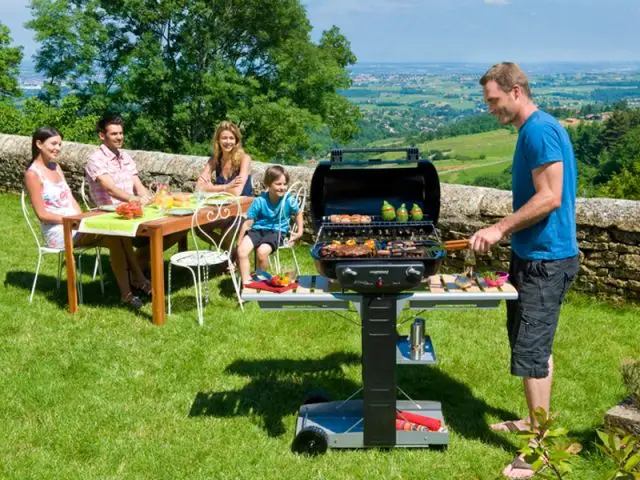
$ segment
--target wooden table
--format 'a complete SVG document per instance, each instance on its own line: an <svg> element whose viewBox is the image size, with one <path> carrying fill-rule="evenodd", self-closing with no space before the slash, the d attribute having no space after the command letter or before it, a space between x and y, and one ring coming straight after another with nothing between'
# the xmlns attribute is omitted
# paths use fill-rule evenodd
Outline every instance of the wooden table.
<svg viewBox="0 0 640 480"><path fill-rule="evenodd" d="M165 300L164 277L163 248L163 237L171 234L190 230L192 216L169 216L142 223L136 233L136 237L150 237L150 259L152 292L152 323L157 326L163 325L165 321ZM73 253L72 231L78 229L82 219L104 213L95 210L63 218L67 280L68 300L70 314L78 311L78 300L76 288L76 278L75 259ZM207 219L207 214L219 207L207 207L200 210L198 221L202 225L213 223ZM254 197L241 197L240 201L243 214L247 211ZM236 214L236 208L234 204L230 209L232 215Z"/></svg>

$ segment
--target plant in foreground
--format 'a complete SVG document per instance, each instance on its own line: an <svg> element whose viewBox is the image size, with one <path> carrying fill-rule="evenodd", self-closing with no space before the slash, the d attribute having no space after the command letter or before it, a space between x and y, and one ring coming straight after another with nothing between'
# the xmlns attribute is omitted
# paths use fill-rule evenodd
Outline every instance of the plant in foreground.
<svg viewBox="0 0 640 480"><path fill-rule="evenodd" d="M617 428L604 431L597 430L598 436L603 444L596 444L597 448L616 464L616 468L610 472L607 478L609 480L640 480L640 448L640 438L622 430Z"/></svg>
<svg viewBox="0 0 640 480"><path fill-rule="evenodd" d="M529 430L523 430L517 435L526 440L526 445L518 451L524 455L525 461L532 465L533 470L541 478L556 478L561 479L572 471L570 463L582 449L582 445L574 441L567 436L567 430L556 425L555 415L548 415L544 409L538 407L533 414L536 425Z"/></svg>

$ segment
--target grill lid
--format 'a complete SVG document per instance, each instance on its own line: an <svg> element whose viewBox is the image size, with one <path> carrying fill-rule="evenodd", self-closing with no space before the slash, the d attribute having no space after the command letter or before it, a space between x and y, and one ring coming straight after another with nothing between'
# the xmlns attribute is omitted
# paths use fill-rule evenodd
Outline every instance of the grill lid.
<svg viewBox="0 0 640 480"><path fill-rule="evenodd" d="M414 147L403 148L353 149L337 150L331 151L331 161L319 163L313 174L310 193L311 214L314 230L318 231L325 217L335 214L358 214L374 216L380 216L383 200L390 203L397 209L403 202L409 211L415 202L423 211L425 220L437 224L440 208L440 186L437 171L429 160L420 159L418 149ZM406 152L408 158L400 160L369 159L344 161L343 154L382 153L388 152Z"/></svg>

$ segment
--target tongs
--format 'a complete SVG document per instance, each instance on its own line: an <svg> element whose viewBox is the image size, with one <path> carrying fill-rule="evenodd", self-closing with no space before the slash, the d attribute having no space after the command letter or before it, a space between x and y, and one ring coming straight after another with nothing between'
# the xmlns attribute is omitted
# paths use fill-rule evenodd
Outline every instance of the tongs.
<svg viewBox="0 0 640 480"><path fill-rule="evenodd" d="M476 265L476 261L475 256L473 252L470 248L470 244L468 239L461 239L459 240L453 240L445 242L444 246L446 251L452 251L465 250L463 254L464 262L464 275L469 278L472 278L474 275L474 269Z"/></svg>
<svg viewBox="0 0 640 480"><path fill-rule="evenodd" d="M469 246L469 240L467 239L458 239L460 240L455 240L445 241L444 246L446 251L454 251L467 249Z"/></svg>

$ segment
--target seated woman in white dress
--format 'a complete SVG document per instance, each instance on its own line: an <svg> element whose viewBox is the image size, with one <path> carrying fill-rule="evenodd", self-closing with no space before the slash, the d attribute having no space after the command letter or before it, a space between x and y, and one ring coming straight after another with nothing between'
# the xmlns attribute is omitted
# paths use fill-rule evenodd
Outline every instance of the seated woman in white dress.
<svg viewBox="0 0 640 480"><path fill-rule="evenodd" d="M32 137L32 159L25 173L24 182L36 214L40 220L44 238L48 247L64 248L62 217L81 213L81 209L73 196L62 171L56 160L62 148L62 135L55 128L43 127L36 130ZM112 269L120 290L121 303L137 309L144 305L139 297L135 296L131 290L132 285L145 291L150 291L150 282L145 278L136 261L132 248L131 239L122 237L102 237L74 232L73 237L74 247L98 245L105 245L110 251L110 258Z"/></svg>

